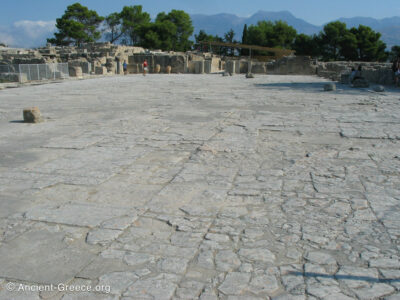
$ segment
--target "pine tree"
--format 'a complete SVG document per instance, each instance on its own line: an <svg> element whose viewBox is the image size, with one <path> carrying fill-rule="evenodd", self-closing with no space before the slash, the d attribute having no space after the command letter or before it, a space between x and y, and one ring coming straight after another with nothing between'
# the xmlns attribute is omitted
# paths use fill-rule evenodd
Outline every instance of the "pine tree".
<svg viewBox="0 0 400 300"><path fill-rule="evenodd" d="M54 35L56 37L48 39L48 42L57 45L68 45L72 44L79 45L82 43L97 41L101 37L101 33L97 30L104 18L99 16L96 11L87 9L89 8L83 6L78 2L67 7L67 9L62 17L56 20L56 26L58 30Z"/></svg>

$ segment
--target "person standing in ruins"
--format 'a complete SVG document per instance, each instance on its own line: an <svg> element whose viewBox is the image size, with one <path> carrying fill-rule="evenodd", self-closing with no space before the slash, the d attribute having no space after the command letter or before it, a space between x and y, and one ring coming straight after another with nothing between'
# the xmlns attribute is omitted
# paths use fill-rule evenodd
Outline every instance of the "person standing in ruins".
<svg viewBox="0 0 400 300"><path fill-rule="evenodd" d="M123 69L124 75L127 75L127 66L128 66L125 60L123 64Z"/></svg>
<svg viewBox="0 0 400 300"><path fill-rule="evenodd" d="M143 76L145 76L148 70L148 63L146 58L143 63Z"/></svg>

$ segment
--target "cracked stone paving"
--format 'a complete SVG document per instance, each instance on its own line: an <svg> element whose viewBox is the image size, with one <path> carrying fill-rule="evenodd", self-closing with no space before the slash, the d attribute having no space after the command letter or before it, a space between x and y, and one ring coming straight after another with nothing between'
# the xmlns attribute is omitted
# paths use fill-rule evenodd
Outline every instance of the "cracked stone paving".
<svg viewBox="0 0 400 300"><path fill-rule="evenodd" d="M324 79L308 76L258 76L254 79L246 79L242 76L223 77L219 75L133 75L61 82L0 91L0 299L200 299L205 300L314 299L400 299L400 92L392 87L381 93L339 85L335 92L323 92ZM8 291L8 283L32 285L66 284L70 285L109 286L110 291ZM38 124L22 124L22 108L38 105L46 121Z"/></svg>

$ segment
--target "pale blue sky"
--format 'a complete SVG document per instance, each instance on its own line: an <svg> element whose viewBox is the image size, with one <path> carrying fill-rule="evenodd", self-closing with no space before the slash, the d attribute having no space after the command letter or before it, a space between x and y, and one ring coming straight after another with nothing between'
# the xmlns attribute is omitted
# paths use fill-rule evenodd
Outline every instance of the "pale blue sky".
<svg viewBox="0 0 400 300"><path fill-rule="evenodd" d="M239 0L147 0L140 1L125 0L83 0L79 3L94 9L101 15L106 15L112 12L120 11L123 6L141 4L147 12L154 16L161 11L168 11L172 9L181 9L191 13L214 14L223 12L232 13L241 16L248 16L260 10L271 11L287 10L296 16L316 25L320 25L341 17L350 17L359 16L379 18L396 16L400 16L400 5L398 0L386 0L382 1L372 0L337 0L333 1L313 0L278 0L273 1L261 0L251 0L247 1ZM7 1L3 0L1 4L0 17L0 25L6 26L22 20L43 21L47 21L54 20L62 15L66 7L71 4L77 2L76 0L21 0Z"/></svg>
<svg viewBox="0 0 400 300"><path fill-rule="evenodd" d="M144 10L150 13L153 18L160 12L175 9L183 10L191 14L205 14L210 15L225 12L247 17L260 10L269 11L289 11L295 16L315 25L321 25L342 17L353 17L357 16L378 18L378 19L395 16L400 16L400 5L397 0L384 0L379 2L375 0L337 0L333 1L315 0L278 0L272 1L262 0L207 0L98 0L80 0L81 4L97 11L100 15L105 16L113 12L120 12L125 5L143 5ZM77 0L1 0L0 17L0 42L14 47L34 47L43 46L48 38L54 35L55 27L55 20L62 16L67 6L76 2Z"/></svg>

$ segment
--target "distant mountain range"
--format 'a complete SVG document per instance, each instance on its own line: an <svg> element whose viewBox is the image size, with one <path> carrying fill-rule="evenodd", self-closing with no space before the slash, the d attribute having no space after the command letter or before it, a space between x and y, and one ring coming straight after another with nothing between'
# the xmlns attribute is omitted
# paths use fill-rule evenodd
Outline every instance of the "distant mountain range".
<svg viewBox="0 0 400 300"><path fill-rule="evenodd" d="M221 37L232 28L236 32L235 40L241 40L244 24L250 25L262 20L267 20L274 21L281 20L285 21L296 29L298 33L312 34L318 33L322 30L323 26L316 26L296 17L288 11L273 12L259 11L249 17L241 17L231 14L204 15L196 14L191 15L196 34L202 29L209 34L218 35ZM55 20L51 21L42 21L22 20L6 26L0 26L0 43L4 43L11 46L22 47L33 47L44 46L46 43L46 38L51 37L55 31ZM353 18L342 18L338 20L347 24L349 28L356 27L360 24L368 26L382 34L382 39L387 45L389 49L394 45L400 45L400 17L394 17L377 20L372 18L362 17L355 17Z"/></svg>
<svg viewBox="0 0 400 300"><path fill-rule="evenodd" d="M241 40L244 25L257 24L258 21L265 20L274 21L281 20L285 21L296 29L298 33L310 34L319 33L323 28L323 26L316 26L296 17L288 11L273 12L259 11L257 13L247 18L229 14L204 15L196 14L191 15L196 34L201 30L205 30L206 33L221 36L232 28L236 33L235 37L237 40ZM400 45L400 17L395 17L380 19L380 20L372 18L362 17L356 17L352 18L341 18L339 21L346 23L348 28L357 27L360 25L365 25L382 34L382 39L387 45L389 49L394 45Z"/></svg>

